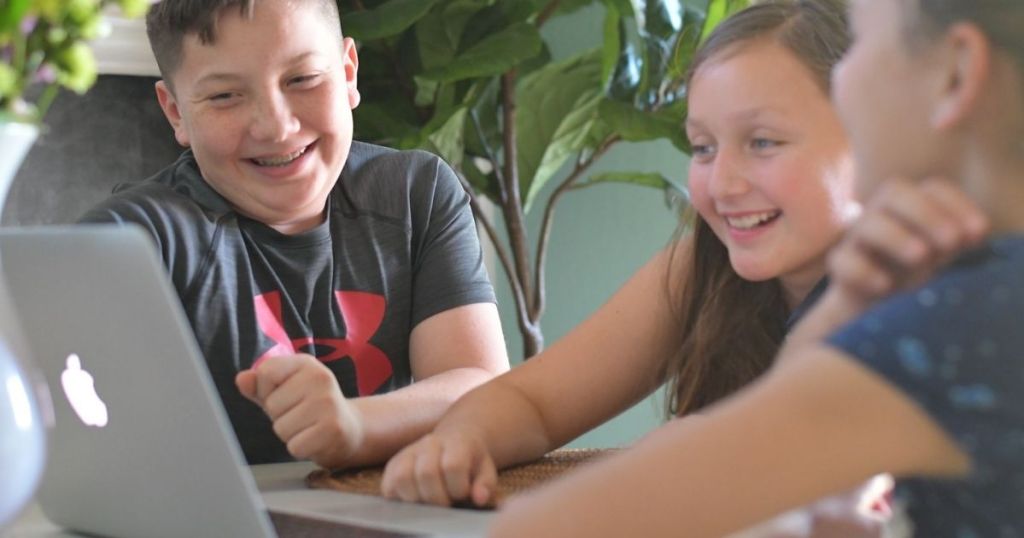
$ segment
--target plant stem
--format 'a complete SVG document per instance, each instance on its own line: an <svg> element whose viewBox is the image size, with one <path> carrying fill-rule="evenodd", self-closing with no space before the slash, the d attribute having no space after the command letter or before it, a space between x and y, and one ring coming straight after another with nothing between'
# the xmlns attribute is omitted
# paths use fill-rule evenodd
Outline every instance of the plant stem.
<svg viewBox="0 0 1024 538"><path fill-rule="evenodd" d="M59 84L53 83L46 86L46 87L42 92L38 100L37 99L36 112L37 116L41 119L45 116L46 112L58 94L59 90Z"/></svg>
<svg viewBox="0 0 1024 538"><path fill-rule="evenodd" d="M501 76L502 111L503 115L504 177L503 189L507 194L502 206L507 231L516 271L508 275L518 281L522 290L523 304L518 306L526 312L525 320L520 316L520 328L523 335L524 355L529 357L539 352L543 346L543 340L536 320L532 315L532 284L530 279L528 241L521 201L516 147L517 141L515 123L516 115L515 85L516 81L516 70L510 70Z"/></svg>
<svg viewBox="0 0 1024 538"><path fill-rule="evenodd" d="M604 154L616 143L622 139L616 135L608 138L587 158L577 163L573 170L558 186L548 199L545 208L536 253L535 278L536 285L532 303L531 318L538 321L542 315L546 306L545 279L545 272L546 258L555 211L555 206L562 196L571 189L583 174Z"/></svg>
<svg viewBox="0 0 1024 538"><path fill-rule="evenodd" d="M551 0L543 9L538 16L536 20L536 27L539 29L551 18L559 6L561 0Z"/></svg>
<svg viewBox="0 0 1024 538"><path fill-rule="evenodd" d="M479 200L467 178L460 173L456 173L470 200L470 205L476 220L484 229L493 247L505 272L509 275L513 275L513 266L506 248L501 242L497 230L490 221L480 205ZM525 309L518 306L525 303L522 289L516 279L510 278L509 280L517 307L517 321L521 327L530 324Z"/></svg>
<svg viewBox="0 0 1024 538"><path fill-rule="evenodd" d="M476 110L470 107L470 115L476 133L479 140L487 155L499 184L504 185L504 175L500 164L484 133L479 121L479 118ZM504 189L498 189L501 204L504 204L507 197Z"/></svg>

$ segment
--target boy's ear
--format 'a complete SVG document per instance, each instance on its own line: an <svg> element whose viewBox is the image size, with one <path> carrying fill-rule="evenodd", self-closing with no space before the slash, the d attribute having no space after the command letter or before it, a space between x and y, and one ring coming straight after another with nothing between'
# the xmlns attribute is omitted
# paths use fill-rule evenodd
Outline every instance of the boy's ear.
<svg viewBox="0 0 1024 538"><path fill-rule="evenodd" d="M941 68L945 70L944 83L937 105L933 110L931 121L932 127L941 130L947 130L960 124L975 111L984 92L991 75L992 47L986 35L974 25L969 23L960 23L952 26L947 30L944 45L947 49Z"/></svg>
<svg viewBox="0 0 1024 538"><path fill-rule="evenodd" d="M350 108L355 109L359 104L361 99L357 84L357 78L359 63L358 55L354 40L346 36L343 40L343 62L344 72Z"/></svg>
<svg viewBox="0 0 1024 538"><path fill-rule="evenodd" d="M172 92L163 79L155 82L155 88L159 104L174 131L175 137L179 144L185 147L190 147L189 138L187 132L184 128L180 109Z"/></svg>

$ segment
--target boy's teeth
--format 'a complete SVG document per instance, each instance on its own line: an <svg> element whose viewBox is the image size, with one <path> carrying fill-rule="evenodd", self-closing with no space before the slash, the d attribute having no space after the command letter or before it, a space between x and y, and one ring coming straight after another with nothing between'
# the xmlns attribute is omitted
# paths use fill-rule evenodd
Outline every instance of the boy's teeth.
<svg viewBox="0 0 1024 538"><path fill-rule="evenodd" d="M772 211L738 217L727 217L726 220L731 227L739 229L751 229L775 218L779 213L776 211Z"/></svg>
<svg viewBox="0 0 1024 538"><path fill-rule="evenodd" d="M276 157L257 159L252 160L257 164L263 166L283 166L290 163L302 155L307 149L304 147L291 154Z"/></svg>

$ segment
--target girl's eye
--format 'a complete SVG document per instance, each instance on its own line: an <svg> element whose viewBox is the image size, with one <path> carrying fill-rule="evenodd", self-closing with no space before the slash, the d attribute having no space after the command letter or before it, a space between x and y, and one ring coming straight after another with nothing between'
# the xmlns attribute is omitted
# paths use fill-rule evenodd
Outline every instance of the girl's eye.
<svg viewBox="0 0 1024 538"><path fill-rule="evenodd" d="M751 141L751 147L756 150L760 150L773 148L781 144L780 142L764 138L756 138Z"/></svg>

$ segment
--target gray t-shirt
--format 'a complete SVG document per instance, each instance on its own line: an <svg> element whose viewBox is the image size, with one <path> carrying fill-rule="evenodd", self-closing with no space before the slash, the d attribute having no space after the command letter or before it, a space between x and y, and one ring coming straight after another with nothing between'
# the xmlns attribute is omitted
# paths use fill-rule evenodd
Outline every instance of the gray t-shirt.
<svg viewBox="0 0 1024 538"><path fill-rule="evenodd" d="M124 188L81 218L83 222L135 223L145 228L154 239L169 272L246 457L251 464L291 460L286 448L273 432L271 422L258 407L241 396L234 383L235 375L262 357L296 352L314 354L334 372L346 397L379 394L410 384L409 335L423 319L457 306L494 301L467 197L452 170L437 157L420 151L401 152L354 141L342 175L329 196L326 221L314 229L297 235L284 235L260 222L241 216L203 180L191 151L187 151L172 165L147 181Z"/></svg>

